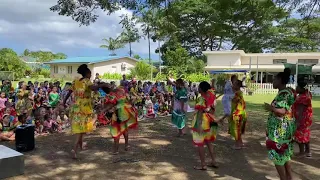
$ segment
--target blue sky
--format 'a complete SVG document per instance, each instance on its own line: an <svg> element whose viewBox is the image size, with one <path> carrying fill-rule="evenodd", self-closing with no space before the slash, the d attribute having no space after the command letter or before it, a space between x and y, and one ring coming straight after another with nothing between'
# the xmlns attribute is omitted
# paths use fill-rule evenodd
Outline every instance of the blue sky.
<svg viewBox="0 0 320 180"><path fill-rule="evenodd" d="M104 56L110 54L106 49L98 48L103 43L102 38L116 37L121 33L122 29L119 23L121 14L126 14L131 15L131 12L124 9L117 12L109 16L105 12L99 11L95 12L100 15L98 21L88 27L84 26L79 27L79 23L75 22L69 17L60 16L56 13L50 11L49 8L57 2L57 0L1 0L0 5L0 48L11 48L20 54L26 49L34 51L42 50L44 51L61 52L66 54L70 57L85 56ZM142 38L139 42L133 44L132 46L134 54L138 54L144 58L148 58L148 44L146 39ZM152 60L159 60L158 54L154 52L158 45L158 43L152 43L151 46ZM129 49L127 46L125 48L121 49L116 52L119 55L128 55ZM20 7L23 3L23 8Z"/></svg>

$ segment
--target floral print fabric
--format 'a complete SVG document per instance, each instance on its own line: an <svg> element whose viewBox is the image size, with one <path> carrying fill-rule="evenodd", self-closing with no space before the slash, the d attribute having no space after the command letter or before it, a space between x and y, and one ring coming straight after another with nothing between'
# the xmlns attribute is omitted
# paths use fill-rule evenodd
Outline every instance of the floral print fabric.
<svg viewBox="0 0 320 180"><path fill-rule="evenodd" d="M291 160L291 157L293 153L293 149L292 142L295 129L295 124L292 112L292 106L294 103L294 93L290 89L286 88L286 89L279 91L277 95L270 105L278 109L285 109L286 111L285 116L279 116L272 112L269 113L267 124L267 133L266 131L267 137L266 144L268 151L268 155L269 159L273 161L275 165L284 165L287 161Z"/></svg>

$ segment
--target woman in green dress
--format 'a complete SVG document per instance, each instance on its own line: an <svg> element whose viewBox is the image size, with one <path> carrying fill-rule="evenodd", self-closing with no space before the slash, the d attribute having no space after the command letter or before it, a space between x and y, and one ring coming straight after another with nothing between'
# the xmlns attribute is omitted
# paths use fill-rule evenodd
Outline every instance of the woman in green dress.
<svg viewBox="0 0 320 180"><path fill-rule="evenodd" d="M178 79L176 82L176 86L177 90L174 96L173 105L172 119L172 123L177 127L179 131L178 136L179 137L184 134L183 130L185 127L186 114L188 105L187 102L188 99L187 94L187 90L184 85L184 83L182 79Z"/></svg>
<svg viewBox="0 0 320 180"><path fill-rule="evenodd" d="M286 71L278 73L273 82L273 87L279 90L277 95L271 104L265 103L265 109L270 112L267 123L267 127L266 136L267 134L266 146L268 150L268 155L269 159L273 161L277 170L281 180L291 180L292 176L290 164L291 157L293 153L293 140L295 129L295 125L293 116L291 108L294 103L294 93L285 85L289 82L290 72L289 68L284 70Z"/></svg>

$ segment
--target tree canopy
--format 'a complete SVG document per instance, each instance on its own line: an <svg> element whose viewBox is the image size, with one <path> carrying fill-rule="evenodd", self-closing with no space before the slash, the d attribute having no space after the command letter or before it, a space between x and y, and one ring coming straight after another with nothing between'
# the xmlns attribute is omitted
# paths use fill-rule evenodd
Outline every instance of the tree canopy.
<svg viewBox="0 0 320 180"><path fill-rule="evenodd" d="M154 41L161 40L163 45L155 51L161 54L164 65L169 66L180 73L201 71L206 60L202 53L204 51L230 50L241 49L248 53L269 52L311 52L319 51L320 36L319 32L320 28L320 20L319 16L320 8L320 0L202 0L129 0L125 1L115 0L58 0L56 4L50 10L65 16L69 16L82 25L89 25L97 20L98 17L96 9L101 9L109 14L123 8L133 11L133 16L131 20L128 16L123 16L121 21L124 31L122 34L129 46L138 39L135 23L142 23L141 28L145 35L148 39L150 52L150 38Z"/></svg>
<svg viewBox="0 0 320 180"><path fill-rule="evenodd" d="M25 56L36 58L37 62L48 62L53 60L54 59L66 59L67 57L68 56L63 53L57 53L55 54L49 51L31 51L27 49L25 49L22 55Z"/></svg>
<svg viewBox="0 0 320 180"><path fill-rule="evenodd" d="M4 49L0 49L0 71L9 71L14 72L14 77L16 78L20 78L24 76L26 68L27 68L26 63L22 61L19 57L16 52L9 48L2 48Z"/></svg>

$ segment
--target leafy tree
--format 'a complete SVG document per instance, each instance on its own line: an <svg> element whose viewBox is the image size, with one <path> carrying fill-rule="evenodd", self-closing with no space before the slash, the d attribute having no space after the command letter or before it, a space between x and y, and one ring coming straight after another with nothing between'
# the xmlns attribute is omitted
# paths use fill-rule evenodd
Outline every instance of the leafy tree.
<svg viewBox="0 0 320 180"><path fill-rule="evenodd" d="M109 55L114 56L116 55L115 51L118 49L123 48L124 46L120 38L121 37L114 38L116 39L109 37L109 39L105 39L104 37L103 42L104 40L106 44L100 46L100 48L105 48L109 50L110 52L111 50L111 54Z"/></svg>
<svg viewBox="0 0 320 180"><path fill-rule="evenodd" d="M189 54L187 50L181 47L178 48L174 50L171 50L167 51L164 55L165 59L164 63L169 69L174 70L179 74L183 74L187 72L188 68L188 65L187 65L190 60L190 58Z"/></svg>
<svg viewBox="0 0 320 180"><path fill-rule="evenodd" d="M128 43L129 45L129 54L131 58L132 54L132 48L131 46L133 42L139 41L140 37L138 30L136 27L136 21L134 17L128 17L128 15L123 15L120 23L122 24L122 28L125 30L121 33L120 37L122 42L124 43Z"/></svg>
<svg viewBox="0 0 320 180"><path fill-rule="evenodd" d="M29 56L30 54L30 50L29 49L25 49L23 53L23 56Z"/></svg>
<svg viewBox="0 0 320 180"><path fill-rule="evenodd" d="M284 20L276 27L277 33L277 42L274 51L277 52L310 52L319 51L320 35L320 18L313 18L307 23L302 19L290 19Z"/></svg>
<svg viewBox="0 0 320 180"><path fill-rule="evenodd" d="M136 54L132 56L134 57L132 58L138 59L136 60L140 60L143 59L139 56L141 55Z"/></svg>
<svg viewBox="0 0 320 180"><path fill-rule="evenodd" d="M67 57L68 56L62 53L59 53L55 54L51 52L47 51L29 51L27 48L25 51L24 49L23 55L25 56L32 57L37 59L37 62L48 62L53 60L54 59L66 59Z"/></svg>
<svg viewBox="0 0 320 180"><path fill-rule="evenodd" d="M60 15L73 17L71 18L81 24L79 25L89 25L97 20L98 16L95 10L100 9L104 10L109 14L121 9L121 8L125 8L131 10L136 14L140 13L142 9L149 9L152 7L160 7L167 6L167 2L169 2L172 0L150 0L146 1L142 0L125 0L127 1L119 0L85 0L87 1L79 0L58 0L56 5L55 5L50 8L51 11L56 12Z"/></svg>
<svg viewBox="0 0 320 180"><path fill-rule="evenodd" d="M0 71L10 71L14 72L15 79L16 78L22 78L24 75L27 68L26 64L20 59L16 52L15 53L12 49L6 48L2 48L4 49L0 49Z"/></svg>
<svg viewBox="0 0 320 180"><path fill-rule="evenodd" d="M144 61L140 61L136 63L135 67L131 68L130 70L130 74L131 74L133 78L134 76L141 80L145 80L150 79L150 74L154 73L155 71L156 73L156 69L150 67L152 66ZM150 70L152 69L152 71Z"/></svg>

